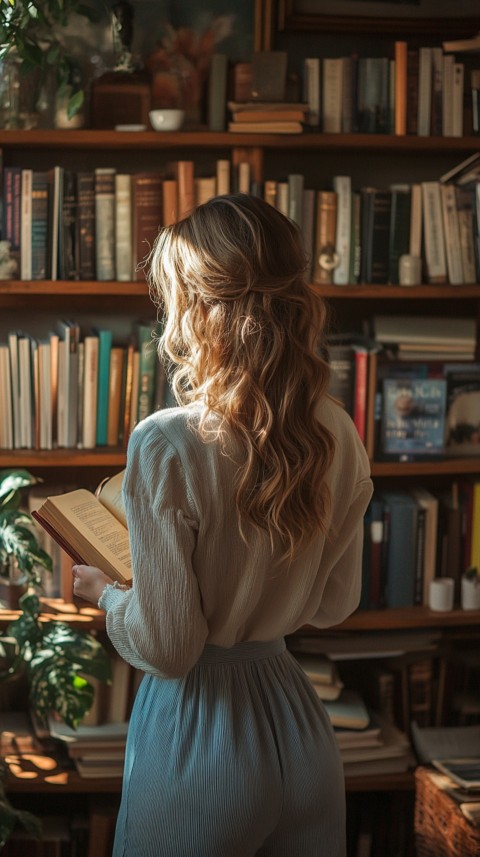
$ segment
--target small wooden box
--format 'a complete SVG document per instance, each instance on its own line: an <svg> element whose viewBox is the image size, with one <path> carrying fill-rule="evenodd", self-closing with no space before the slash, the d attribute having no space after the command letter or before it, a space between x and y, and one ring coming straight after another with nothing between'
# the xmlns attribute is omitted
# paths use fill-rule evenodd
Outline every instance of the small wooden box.
<svg viewBox="0 0 480 857"><path fill-rule="evenodd" d="M429 768L419 766L415 773L415 841L417 857L473 857L480 854L480 828L469 822L460 809L458 803L444 790L447 780L451 785L455 785L449 778Z"/></svg>
<svg viewBox="0 0 480 857"><path fill-rule="evenodd" d="M149 114L151 102L151 91L149 81L135 76L121 73L113 73L104 75L93 82L91 90L91 127L99 129L113 128L117 125L126 124L144 124L149 127Z"/></svg>

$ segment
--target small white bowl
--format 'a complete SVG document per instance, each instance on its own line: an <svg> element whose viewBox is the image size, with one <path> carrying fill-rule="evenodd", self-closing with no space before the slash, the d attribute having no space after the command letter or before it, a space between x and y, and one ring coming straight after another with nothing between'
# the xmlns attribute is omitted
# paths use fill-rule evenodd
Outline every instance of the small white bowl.
<svg viewBox="0 0 480 857"><path fill-rule="evenodd" d="M177 130L182 126L185 115L185 111L180 109L157 109L149 111L149 117L152 127L157 131L170 131Z"/></svg>

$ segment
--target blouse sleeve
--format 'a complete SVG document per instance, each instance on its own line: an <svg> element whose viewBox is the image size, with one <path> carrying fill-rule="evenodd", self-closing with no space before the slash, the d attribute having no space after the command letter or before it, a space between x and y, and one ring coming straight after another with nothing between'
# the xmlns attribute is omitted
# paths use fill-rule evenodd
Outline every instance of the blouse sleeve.
<svg viewBox="0 0 480 857"><path fill-rule="evenodd" d="M173 678L185 675L197 661L203 649L207 635L207 624L203 614L199 587L192 563L198 527L198 517L187 487L186 479L178 453L153 421L146 421L137 428L130 438L123 492L130 537L134 586L127 592L107 585L98 604L106 611L106 628L111 641L123 659L142 671L158 676Z"/></svg>
<svg viewBox="0 0 480 857"><path fill-rule="evenodd" d="M358 606L360 600L362 580L362 555L364 526L363 519L373 489L371 479L365 479L357 484L353 499L334 536L327 544L322 559L322 567L327 569L327 579L323 592L319 609L310 621L312 625L321 628L338 624L348 617Z"/></svg>

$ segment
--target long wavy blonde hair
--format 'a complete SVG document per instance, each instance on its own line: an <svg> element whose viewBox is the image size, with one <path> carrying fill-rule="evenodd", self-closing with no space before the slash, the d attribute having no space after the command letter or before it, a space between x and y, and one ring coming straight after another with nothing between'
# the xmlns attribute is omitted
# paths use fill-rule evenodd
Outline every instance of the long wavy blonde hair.
<svg viewBox="0 0 480 857"><path fill-rule="evenodd" d="M273 549L275 535L280 537L286 556L291 557L320 531L326 531L330 500L324 477L334 455L334 438L314 415L320 398L325 395L330 371L319 355L318 342L325 324L325 307L308 285L305 274L307 261L300 232L295 224L261 199L242 194L215 197L178 222L160 231L150 261L150 283L152 297L165 313L164 329L159 344L160 352L176 366L172 379L173 391L180 405L196 402L202 406L199 429L205 440L211 439L211 412L219 415L215 437L221 438L227 425L239 441L243 459L238 462L236 496L241 532L243 519L269 534Z"/></svg>

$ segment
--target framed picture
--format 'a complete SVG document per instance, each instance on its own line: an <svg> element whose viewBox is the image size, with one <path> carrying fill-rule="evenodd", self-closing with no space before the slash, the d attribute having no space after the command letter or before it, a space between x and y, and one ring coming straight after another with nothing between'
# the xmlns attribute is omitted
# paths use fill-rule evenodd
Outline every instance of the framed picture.
<svg viewBox="0 0 480 857"><path fill-rule="evenodd" d="M277 0L277 24L279 31L356 32L364 33L379 32L395 35L454 36L473 36L480 28L480 18L478 0L387 0Z"/></svg>

